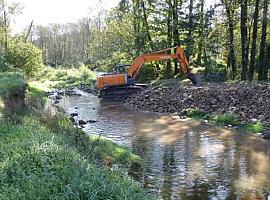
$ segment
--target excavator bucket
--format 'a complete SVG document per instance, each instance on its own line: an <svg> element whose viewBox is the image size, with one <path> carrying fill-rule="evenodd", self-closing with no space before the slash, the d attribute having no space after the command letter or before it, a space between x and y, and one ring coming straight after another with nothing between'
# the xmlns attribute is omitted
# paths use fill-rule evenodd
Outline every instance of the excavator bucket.
<svg viewBox="0 0 270 200"><path fill-rule="evenodd" d="M200 84L199 82L200 82L198 77L194 74L192 73L188 73L187 78L196 86Z"/></svg>

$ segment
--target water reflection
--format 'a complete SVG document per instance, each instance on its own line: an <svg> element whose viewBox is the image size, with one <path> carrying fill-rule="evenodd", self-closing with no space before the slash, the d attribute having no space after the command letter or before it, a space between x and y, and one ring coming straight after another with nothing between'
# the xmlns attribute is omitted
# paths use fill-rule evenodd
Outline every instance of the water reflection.
<svg viewBox="0 0 270 200"><path fill-rule="evenodd" d="M103 134L108 138L118 143L126 146L132 149L144 159L144 165L140 168L134 168L130 170L131 174L154 194L160 199L253 199L267 199L267 194L270 190L270 143L257 137L247 137L239 133L226 129L207 126L202 126L199 122L193 121L186 121L176 117L165 116L147 113L135 112L129 110L125 108L119 103L106 102L106 101L101 102L95 97L91 96L69 97L62 100L61 104L69 112L74 112L74 107L79 106L78 112L80 116L85 119L93 119L99 122L87 125L85 131L91 134Z"/></svg>

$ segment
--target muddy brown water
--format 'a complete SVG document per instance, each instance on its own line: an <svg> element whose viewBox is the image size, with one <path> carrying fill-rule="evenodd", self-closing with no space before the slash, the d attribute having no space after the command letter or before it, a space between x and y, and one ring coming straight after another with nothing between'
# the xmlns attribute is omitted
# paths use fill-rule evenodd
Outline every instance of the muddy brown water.
<svg viewBox="0 0 270 200"><path fill-rule="evenodd" d="M85 120L96 120L99 122L87 125L84 129L87 133L92 134L101 135L121 145L128 147L143 158L144 163L141 169L129 169L129 173L146 188L159 199L210 199L214 200L229 199L270 199L268 192L270 192L270 142L255 136L247 136L232 130L206 125L202 125L197 121L185 121L177 117L132 111L126 108L120 102L115 102L103 101L92 95L85 94L79 97L64 97L59 104L69 113L78 112L80 117ZM78 105L78 109L74 108Z"/></svg>

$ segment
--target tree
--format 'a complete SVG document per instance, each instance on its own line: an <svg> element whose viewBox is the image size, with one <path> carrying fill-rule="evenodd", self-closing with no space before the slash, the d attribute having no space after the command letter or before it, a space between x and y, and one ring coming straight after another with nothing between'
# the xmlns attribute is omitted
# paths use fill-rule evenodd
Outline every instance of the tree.
<svg viewBox="0 0 270 200"><path fill-rule="evenodd" d="M228 22L229 41L229 48L228 63L228 67L231 67L232 71L231 76L232 80L236 78L237 67L236 66L236 58L234 48L234 31L235 27L234 22L235 7L234 9L235 4L234 0L221 0L225 8L227 16Z"/></svg>
<svg viewBox="0 0 270 200"><path fill-rule="evenodd" d="M259 6L260 0L256 0L255 3L255 9L253 19L253 28L252 39L252 43L250 59L249 77L249 81L253 81L255 68L255 59L257 46L256 41L257 43L258 24Z"/></svg>
<svg viewBox="0 0 270 200"><path fill-rule="evenodd" d="M14 40L10 41L10 45L6 54L6 60L9 66L10 66L18 70L19 69L23 71L28 76L32 75L36 72L43 66L42 64L42 60L41 51L36 47L30 43L23 42Z"/></svg>
<svg viewBox="0 0 270 200"><path fill-rule="evenodd" d="M248 36L247 19L247 0L241 0L241 39L242 57L242 65L241 80L243 81L247 80L248 64L248 46L247 48L248 42Z"/></svg>
<svg viewBox="0 0 270 200"><path fill-rule="evenodd" d="M268 71L267 68L268 67L266 64L266 45L267 27L267 20L268 4L268 0L264 0L263 3L263 12L262 29L261 37L260 50L259 60L258 73L258 80L267 80Z"/></svg>

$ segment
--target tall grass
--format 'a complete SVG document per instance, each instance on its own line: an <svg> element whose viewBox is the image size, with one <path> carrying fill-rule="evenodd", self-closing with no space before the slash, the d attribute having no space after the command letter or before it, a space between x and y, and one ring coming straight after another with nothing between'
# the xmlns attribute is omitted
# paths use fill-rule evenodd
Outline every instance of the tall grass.
<svg viewBox="0 0 270 200"><path fill-rule="evenodd" d="M81 132L73 132L70 125L64 121L60 121L49 124L45 124L46 118L41 122L36 115L27 115L22 117L19 124L11 124L0 119L0 199L116 199L152 199L137 183L117 172L112 171L100 163L96 162L94 157L89 154L95 155L95 151L91 153L91 143L81 139L88 137ZM89 149L86 148L88 143Z"/></svg>

